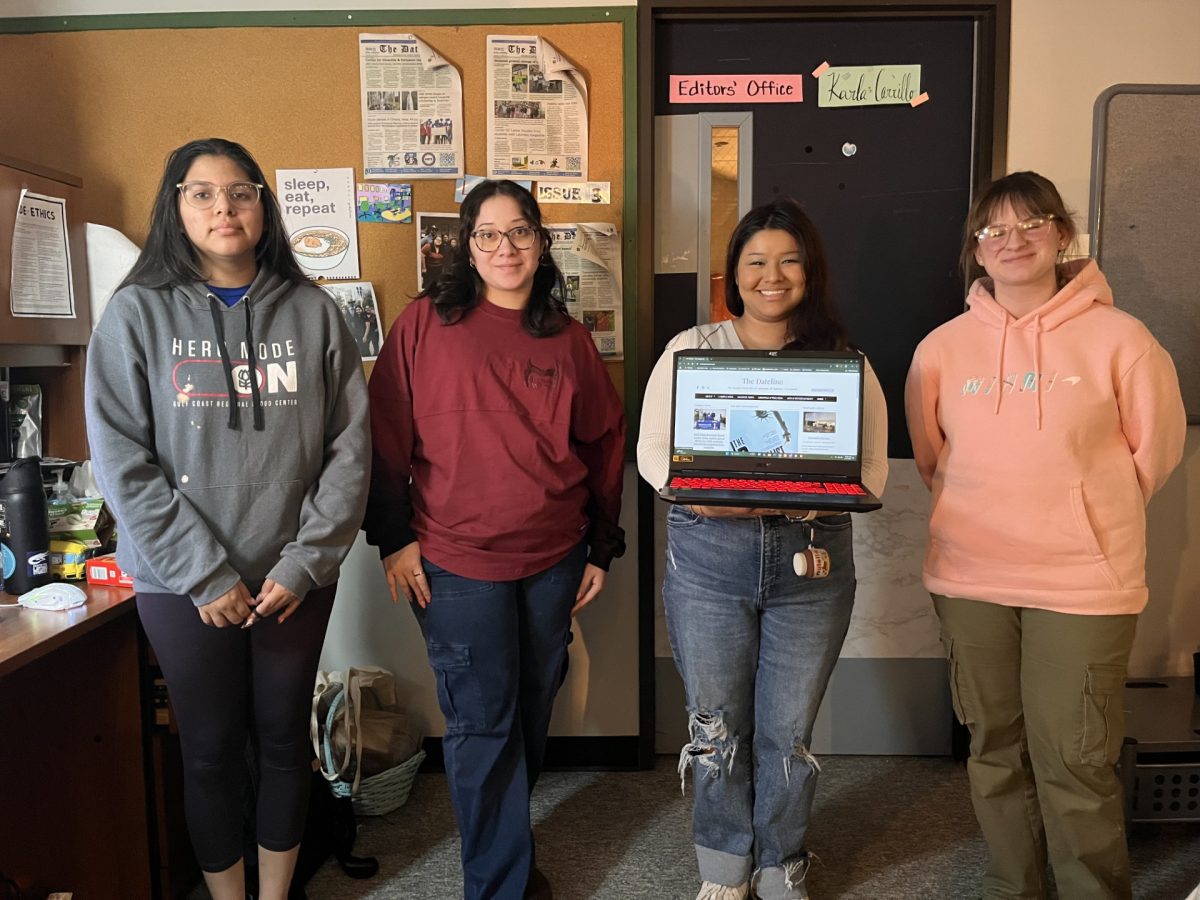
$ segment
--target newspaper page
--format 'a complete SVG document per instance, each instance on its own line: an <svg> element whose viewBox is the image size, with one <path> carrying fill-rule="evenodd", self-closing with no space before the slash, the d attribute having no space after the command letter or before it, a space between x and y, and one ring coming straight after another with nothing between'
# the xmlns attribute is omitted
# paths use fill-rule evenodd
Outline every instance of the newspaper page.
<svg viewBox="0 0 1200 900"><path fill-rule="evenodd" d="M623 352L621 241L616 227L608 223L576 223L548 225L552 238L551 254L564 276L568 312L588 328L601 355L607 359L622 359Z"/></svg>
<svg viewBox="0 0 1200 900"><path fill-rule="evenodd" d="M582 74L554 47L538 36L488 36L487 52L488 108L488 177L577 182L587 181L588 159L588 125L587 86Z"/></svg>
<svg viewBox="0 0 1200 900"><path fill-rule="evenodd" d="M402 175L405 179L456 178L464 175L462 80L458 70L414 34L359 34L360 78L364 180Z"/></svg>

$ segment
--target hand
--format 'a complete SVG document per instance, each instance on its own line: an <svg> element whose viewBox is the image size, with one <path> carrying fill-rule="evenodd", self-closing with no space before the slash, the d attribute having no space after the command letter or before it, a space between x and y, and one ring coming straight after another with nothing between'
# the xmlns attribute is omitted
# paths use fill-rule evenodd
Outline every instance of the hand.
<svg viewBox="0 0 1200 900"><path fill-rule="evenodd" d="M571 615L574 616L596 597L604 587L607 573L602 569L588 562L585 567L576 596L574 605L571 610Z"/></svg>
<svg viewBox="0 0 1200 900"><path fill-rule="evenodd" d="M256 607L242 627L248 627L258 620L276 611L281 610L277 621L281 624L294 613L301 603L302 599L285 587L271 579L266 579L256 601Z"/></svg>
<svg viewBox="0 0 1200 900"><path fill-rule="evenodd" d="M418 541L413 541L400 550L393 553L384 558L383 563L393 603L399 603L399 594L401 590L410 603L415 601L421 608L425 608L431 600L431 594L426 574L423 569Z"/></svg>
<svg viewBox="0 0 1200 900"><path fill-rule="evenodd" d="M688 507L693 513L700 516L720 518L725 517L753 517L775 513L775 511L758 508L744 507L720 506L693 505Z"/></svg>
<svg viewBox="0 0 1200 900"><path fill-rule="evenodd" d="M251 614L254 601L243 582L239 580L231 589L214 600L198 608L198 612L204 624L219 628L231 625L241 625Z"/></svg>

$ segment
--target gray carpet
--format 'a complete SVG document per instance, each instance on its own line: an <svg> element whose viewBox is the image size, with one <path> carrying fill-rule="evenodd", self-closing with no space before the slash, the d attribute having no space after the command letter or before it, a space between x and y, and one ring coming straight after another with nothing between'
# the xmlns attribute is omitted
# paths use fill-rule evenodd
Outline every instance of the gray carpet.
<svg viewBox="0 0 1200 900"><path fill-rule="evenodd" d="M978 879L986 855L970 805L964 768L948 759L904 757L824 757L809 845L820 859L807 878L813 900L961 900L978 897ZM634 773L547 773L539 783L533 805L539 864L553 883L556 900L650 900L692 900L698 886L690 835L691 795L682 796L673 758L661 757L655 771ZM358 883L345 877L335 863L328 863L307 887L311 900L453 900L461 895L457 837L443 775L419 775L408 803L390 816L362 819L355 853L379 857L381 868L376 878ZM1130 837L1136 900L1184 900L1200 880L1200 825L1136 826Z"/></svg>

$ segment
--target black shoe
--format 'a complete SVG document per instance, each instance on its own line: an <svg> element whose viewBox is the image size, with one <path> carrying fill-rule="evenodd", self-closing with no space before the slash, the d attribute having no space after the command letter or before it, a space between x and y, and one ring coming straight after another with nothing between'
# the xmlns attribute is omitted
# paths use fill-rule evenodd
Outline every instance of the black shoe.
<svg viewBox="0 0 1200 900"><path fill-rule="evenodd" d="M552 900L553 894L550 883L544 874L536 867L531 870L524 894L524 900Z"/></svg>

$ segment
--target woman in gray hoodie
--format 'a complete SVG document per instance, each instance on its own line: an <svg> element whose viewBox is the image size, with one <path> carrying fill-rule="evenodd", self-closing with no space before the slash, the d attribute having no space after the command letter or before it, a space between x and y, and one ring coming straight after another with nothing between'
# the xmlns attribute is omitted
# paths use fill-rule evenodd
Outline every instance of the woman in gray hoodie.
<svg viewBox="0 0 1200 900"><path fill-rule="evenodd" d="M86 384L87 429L99 483L119 522L118 562L134 578L139 614L166 677L183 744L186 814L195 851L214 900L244 897L241 823L247 738L253 741L260 775L256 829L261 898L286 897L303 828L310 772L307 730L312 688L341 563L362 523L370 458L366 393L359 352L333 301L306 278L293 258L278 206L260 167L241 145L216 138L190 142L171 153L156 198L145 249L104 312L89 345Z"/></svg>

